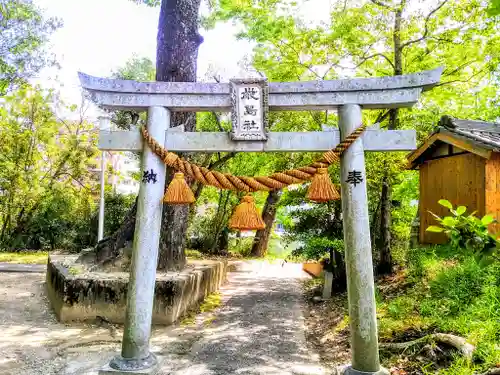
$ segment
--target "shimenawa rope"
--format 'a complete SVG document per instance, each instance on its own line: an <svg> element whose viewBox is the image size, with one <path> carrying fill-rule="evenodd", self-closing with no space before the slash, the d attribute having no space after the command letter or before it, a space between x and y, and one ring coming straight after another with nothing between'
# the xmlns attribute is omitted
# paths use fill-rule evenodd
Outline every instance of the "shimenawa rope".
<svg viewBox="0 0 500 375"><path fill-rule="evenodd" d="M167 150L152 137L144 126L141 130L144 138L154 153L160 157L166 165L176 170L205 185L213 186L220 189L224 189L247 192L266 191L280 189L293 184L299 184L310 180L315 176L319 169L326 168L333 163L338 161L343 152L365 131L367 125L361 125L334 148L324 153L320 159L308 166L275 173L269 176L259 176L255 177L243 176L235 176L229 173L216 172L189 162L176 154ZM323 174L324 170L319 171Z"/></svg>

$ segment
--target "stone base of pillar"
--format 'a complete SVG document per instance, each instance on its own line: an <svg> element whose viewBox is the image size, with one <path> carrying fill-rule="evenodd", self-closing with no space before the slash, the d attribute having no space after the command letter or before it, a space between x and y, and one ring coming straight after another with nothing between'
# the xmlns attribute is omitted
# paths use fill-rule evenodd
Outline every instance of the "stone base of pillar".
<svg viewBox="0 0 500 375"><path fill-rule="evenodd" d="M98 375L153 375L157 374L158 370L158 362L154 354L150 353L150 354L147 358L140 360L130 359L126 359L120 356L113 358L110 363L106 365L98 371Z"/></svg>
<svg viewBox="0 0 500 375"><path fill-rule="evenodd" d="M390 372L386 369L382 367L378 371L374 372L365 372L353 369L350 365L344 365L346 366L341 366L336 369L336 371L334 371L333 375L390 375Z"/></svg>

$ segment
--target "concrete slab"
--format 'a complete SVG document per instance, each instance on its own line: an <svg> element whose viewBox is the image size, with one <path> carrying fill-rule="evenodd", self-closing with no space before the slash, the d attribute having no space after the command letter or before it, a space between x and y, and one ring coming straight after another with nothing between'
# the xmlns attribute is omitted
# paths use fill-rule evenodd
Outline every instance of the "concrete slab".
<svg viewBox="0 0 500 375"><path fill-rule="evenodd" d="M158 374L158 365L154 366L151 368L143 370L126 371L118 370L111 368L108 363L107 365L98 370L98 375L154 375Z"/></svg>
<svg viewBox="0 0 500 375"><path fill-rule="evenodd" d="M51 304L60 322L91 321L103 319L108 322L120 324L124 322L125 316L129 274L125 272L89 272L73 273L75 256L55 255L50 255L46 275L47 293ZM227 261L202 260L198 261L190 260L187 268L179 272L156 273L156 279L153 312L153 324L169 325L173 323L186 312L196 307L208 295L217 291L226 279Z"/></svg>

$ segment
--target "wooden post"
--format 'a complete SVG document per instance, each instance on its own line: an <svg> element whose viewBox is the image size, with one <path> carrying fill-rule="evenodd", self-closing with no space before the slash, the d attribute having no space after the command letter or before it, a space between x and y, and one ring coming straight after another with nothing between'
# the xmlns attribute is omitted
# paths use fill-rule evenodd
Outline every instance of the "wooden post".
<svg viewBox="0 0 500 375"><path fill-rule="evenodd" d="M154 373L157 361L153 353L149 352L149 342L151 330L154 294L163 204L162 199L164 193L166 168L162 160L157 157L145 142L142 154L142 165L143 179L140 187L137 205L137 213L129 282L125 323L121 355L114 358L110 364L111 370L103 371L99 374L114 374L113 370L125 371L129 374L137 374ZM151 135L157 139L164 140L167 129L170 123L170 111L163 107L150 107L148 113L148 129ZM151 369L151 372L143 372L147 369Z"/></svg>
<svg viewBox="0 0 500 375"><path fill-rule="evenodd" d="M374 283L370 234L364 151L362 139L357 139L347 150L341 158L341 184L342 208L349 308L349 314L351 337L351 348L352 364L343 371L345 375L376 375L389 374L386 370L380 367L378 345ZM341 139L344 139L358 127L362 124L361 106L354 104L347 104L339 108L339 125L341 133Z"/></svg>

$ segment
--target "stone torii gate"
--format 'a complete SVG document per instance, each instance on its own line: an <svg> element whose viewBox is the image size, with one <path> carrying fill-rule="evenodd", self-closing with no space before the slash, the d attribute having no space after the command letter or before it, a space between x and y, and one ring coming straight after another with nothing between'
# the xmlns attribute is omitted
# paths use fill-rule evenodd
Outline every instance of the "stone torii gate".
<svg viewBox="0 0 500 375"><path fill-rule="evenodd" d="M263 80L234 80L229 83L216 83L140 82L99 78L79 73L81 84L96 104L105 109L148 111L147 127L150 134L172 152L316 152L330 150L362 124L362 109L377 109L411 107L417 102L422 92L430 89L439 82L442 68L433 70L403 76L325 81L269 83ZM407 151L416 149L415 130L381 131L375 126L370 128L348 148L341 158L341 191L351 339L352 363L341 372L351 375L375 375L388 374L379 363L376 311L365 170L364 151ZM150 374L155 372L157 359L149 350L153 303L166 171L164 163L154 154L143 140L139 129L128 131L100 131L99 149L113 151L142 151L141 171L155 170L158 183L152 184L142 181L139 192L124 332L121 354L113 359L99 374ZM272 111L338 110L339 130L326 128L316 132L266 132L267 108ZM171 111L232 111L233 132L186 132L169 129ZM251 106L255 121L247 121L243 92L248 90L256 94L256 110ZM354 170L361 177L354 185L349 182Z"/></svg>

